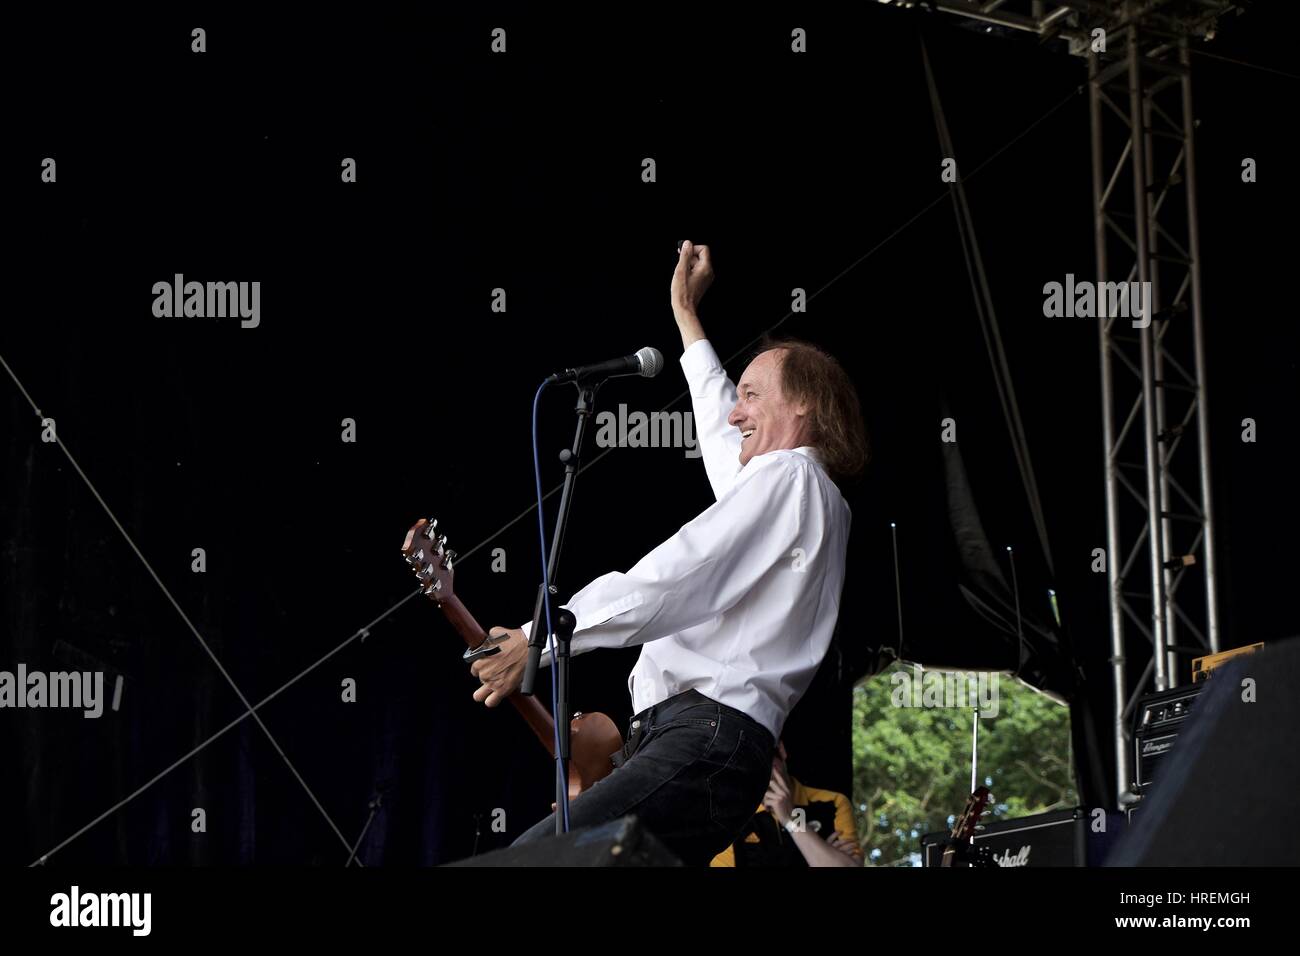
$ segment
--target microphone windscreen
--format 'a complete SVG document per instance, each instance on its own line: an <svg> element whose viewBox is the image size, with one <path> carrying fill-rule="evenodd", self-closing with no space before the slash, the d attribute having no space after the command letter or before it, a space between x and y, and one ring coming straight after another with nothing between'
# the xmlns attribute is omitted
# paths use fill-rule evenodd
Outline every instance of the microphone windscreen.
<svg viewBox="0 0 1300 956"><path fill-rule="evenodd" d="M647 347L639 350L636 354L640 361L641 369L640 374L644 377L655 377L661 371L663 364L662 354L656 349L652 347Z"/></svg>

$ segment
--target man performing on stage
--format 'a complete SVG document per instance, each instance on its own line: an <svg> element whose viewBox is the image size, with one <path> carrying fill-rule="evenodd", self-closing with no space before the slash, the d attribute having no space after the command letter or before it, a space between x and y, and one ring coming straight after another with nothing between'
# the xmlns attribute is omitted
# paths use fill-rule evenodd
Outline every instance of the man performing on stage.
<svg viewBox="0 0 1300 956"><path fill-rule="evenodd" d="M564 603L578 621L570 644L574 655L602 647L643 646L628 683L635 713L616 770L570 802L570 827L576 829L633 814L688 865L705 865L734 840L767 792L775 745L789 713L806 690L831 642L843 584L851 513L834 482L861 472L866 460L865 430L855 388L836 360L809 343L789 340L759 351L734 387L702 330L697 306L714 277L708 247L685 242L671 284L672 305L684 346L681 363L690 388L699 443L716 502L624 573L605 573ZM499 654L476 661L471 670L482 683L473 698L494 707L519 688L525 667L528 624L518 629L493 627L492 636L508 634ZM553 814L518 837L516 844L554 835Z"/></svg>

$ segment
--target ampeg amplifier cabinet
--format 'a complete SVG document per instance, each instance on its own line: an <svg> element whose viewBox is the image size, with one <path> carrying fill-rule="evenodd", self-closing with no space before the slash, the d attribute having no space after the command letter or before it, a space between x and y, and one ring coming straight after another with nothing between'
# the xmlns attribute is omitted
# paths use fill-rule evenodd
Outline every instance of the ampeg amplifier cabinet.
<svg viewBox="0 0 1300 956"><path fill-rule="evenodd" d="M1200 682L1146 695L1139 699L1134 715L1133 734L1134 756L1132 789L1139 794L1150 786L1159 768L1173 748L1178 737L1183 729L1196 699L1205 690L1206 683Z"/></svg>

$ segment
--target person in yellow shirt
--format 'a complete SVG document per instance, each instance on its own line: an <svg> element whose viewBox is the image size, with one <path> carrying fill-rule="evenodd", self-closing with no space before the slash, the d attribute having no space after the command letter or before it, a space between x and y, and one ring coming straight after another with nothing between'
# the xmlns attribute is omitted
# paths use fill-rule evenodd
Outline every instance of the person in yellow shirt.
<svg viewBox="0 0 1300 956"><path fill-rule="evenodd" d="M844 794L805 786L790 775L786 765L788 755L781 740L773 759L769 788L763 801L736 842L713 858L710 865L716 867L863 866L863 854L858 839L850 801Z"/></svg>

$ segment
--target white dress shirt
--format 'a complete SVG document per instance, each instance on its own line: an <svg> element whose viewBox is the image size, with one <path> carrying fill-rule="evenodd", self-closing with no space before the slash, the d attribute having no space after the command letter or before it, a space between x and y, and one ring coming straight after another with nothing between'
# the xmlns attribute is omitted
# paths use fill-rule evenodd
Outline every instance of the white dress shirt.
<svg viewBox="0 0 1300 956"><path fill-rule="evenodd" d="M717 501L622 574L614 571L595 579L564 604L577 620L571 646L574 656L596 648L643 647L628 682L634 713L690 689L752 716L779 738L788 714L806 690L828 648L838 614L851 516L848 506L810 446L757 455L740 467L740 431L726 422L738 396L709 341L700 339L686 349L680 360L690 388L702 458ZM541 660L550 665L549 648Z"/></svg>

